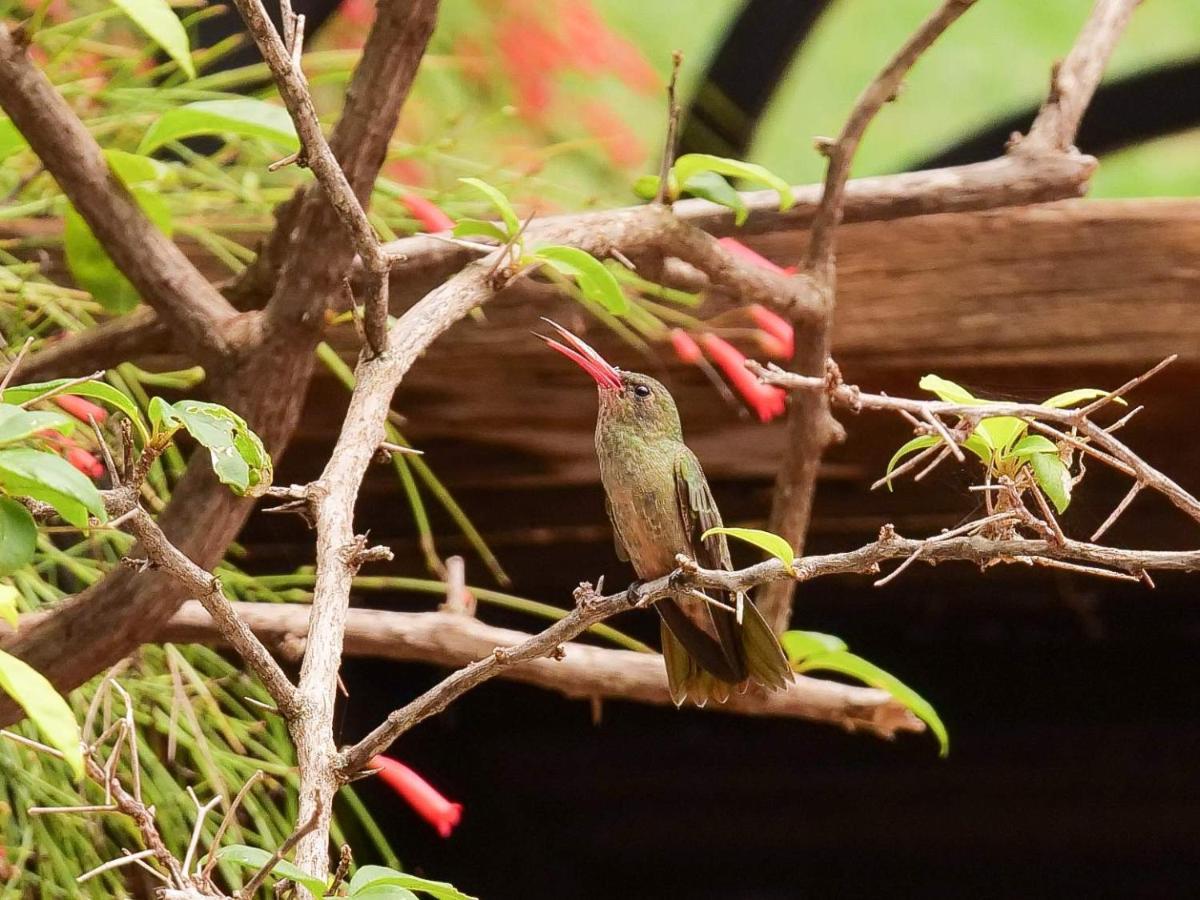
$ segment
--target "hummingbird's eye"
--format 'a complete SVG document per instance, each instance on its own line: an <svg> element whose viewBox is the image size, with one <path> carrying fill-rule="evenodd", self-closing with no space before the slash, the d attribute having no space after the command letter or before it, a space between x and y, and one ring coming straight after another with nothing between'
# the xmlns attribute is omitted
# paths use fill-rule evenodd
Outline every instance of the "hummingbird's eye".
<svg viewBox="0 0 1200 900"><path fill-rule="evenodd" d="M634 393L638 397L643 399L651 395L651 390L649 386L642 384L635 386Z"/></svg>

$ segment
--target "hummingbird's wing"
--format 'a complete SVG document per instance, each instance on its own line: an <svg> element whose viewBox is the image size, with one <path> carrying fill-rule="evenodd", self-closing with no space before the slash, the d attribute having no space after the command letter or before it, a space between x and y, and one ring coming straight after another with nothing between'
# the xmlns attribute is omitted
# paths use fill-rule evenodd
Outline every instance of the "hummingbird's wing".
<svg viewBox="0 0 1200 900"><path fill-rule="evenodd" d="M617 519L613 513L612 504L606 493L605 498L605 507L611 526L614 539L614 546L616 554L619 560L626 562L630 561L630 557L619 529Z"/></svg>

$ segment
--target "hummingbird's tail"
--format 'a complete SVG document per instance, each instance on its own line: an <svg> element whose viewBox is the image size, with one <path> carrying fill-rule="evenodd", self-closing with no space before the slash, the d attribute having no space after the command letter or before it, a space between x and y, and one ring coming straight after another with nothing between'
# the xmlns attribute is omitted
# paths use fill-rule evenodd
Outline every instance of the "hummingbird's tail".
<svg viewBox="0 0 1200 900"><path fill-rule="evenodd" d="M713 612L717 630L723 639L720 643L693 625L672 598L657 603L661 618L660 634L672 701L679 707L687 700L702 708L710 699L719 703L726 703L733 689L743 693L751 682L772 690L780 689L793 680L793 674L777 638L754 604L745 598L742 623L737 625L735 615L719 610Z"/></svg>

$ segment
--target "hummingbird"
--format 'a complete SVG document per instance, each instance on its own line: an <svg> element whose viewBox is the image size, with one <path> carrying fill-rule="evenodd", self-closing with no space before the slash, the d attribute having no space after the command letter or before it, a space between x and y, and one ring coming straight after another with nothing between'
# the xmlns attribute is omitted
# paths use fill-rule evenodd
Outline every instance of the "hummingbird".
<svg viewBox="0 0 1200 900"><path fill-rule="evenodd" d="M641 582L664 576L676 569L676 554L685 554L705 568L733 569L726 537L722 534L701 538L707 530L722 526L721 516L699 462L684 442L675 400L660 382L646 375L617 369L579 337L551 320L544 319L566 343L538 334L548 346L575 362L596 381L599 400L595 444L617 556L631 563ZM723 591L687 589L654 604L660 616L660 632L670 694L677 707L688 700L702 707L710 700L725 703L732 690L744 691L751 682L772 690L784 688L793 676L785 655L773 631L748 597Z"/></svg>

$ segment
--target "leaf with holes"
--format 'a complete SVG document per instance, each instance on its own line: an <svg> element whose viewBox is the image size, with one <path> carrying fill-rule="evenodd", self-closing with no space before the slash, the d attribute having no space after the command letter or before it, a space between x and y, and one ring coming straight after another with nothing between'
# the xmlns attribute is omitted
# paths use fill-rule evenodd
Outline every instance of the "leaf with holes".
<svg viewBox="0 0 1200 900"><path fill-rule="evenodd" d="M672 174L680 185L686 186L699 173L708 172L761 184L775 190L779 197L779 210L784 211L793 206L795 199L791 187L787 182L763 166L708 154L693 153L680 156L672 168Z"/></svg>
<svg viewBox="0 0 1200 900"><path fill-rule="evenodd" d="M171 404L155 397L148 408L151 422L156 432L171 432L183 428L204 447L209 450L213 469L219 480L240 495L261 496L270 486L273 475L272 462L261 441L241 417L221 405L188 399Z"/></svg>
<svg viewBox="0 0 1200 900"><path fill-rule="evenodd" d="M514 209L505 194L495 187L480 179L471 177L466 177L458 179L486 196L497 210L507 229L503 240L510 240L520 231L521 223Z"/></svg>
<svg viewBox="0 0 1200 900"><path fill-rule="evenodd" d="M138 407L126 394L106 383L98 381L87 381L73 384L63 393L97 400L120 411L128 417L144 440L149 439L149 433ZM46 382L26 384L8 388L3 393L3 402L19 404L35 400L67 384L70 380L65 378Z"/></svg>
<svg viewBox="0 0 1200 900"><path fill-rule="evenodd" d="M20 503L8 497L0 496L0 575L7 575L31 562L35 553L37 532L35 523L29 511ZM0 618L7 618L3 601L4 593L15 590L10 586L0 584ZM15 611L9 623L16 627Z"/></svg>
<svg viewBox="0 0 1200 900"><path fill-rule="evenodd" d="M191 54L188 36L181 22L166 0L113 0L114 5L121 9L141 30L164 50L180 67L189 78L195 78L196 73Z"/></svg>
<svg viewBox="0 0 1200 900"><path fill-rule="evenodd" d="M197 101L169 109L155 120L145 134L138 148L139 153L150 153L168 143L200 135L238 136L268 140L283 149L294 151L299 149L300 143L292 120L286 109L281 106L252 98Z"/></svg>
<svg viewBox="0 0 1200 900"><path fill-rule="evenodd" d="M873 687L886 691L924 722L936 736L939 743L939 756L946 757L949 751L949 740L946 728L932 705L917 693L894 676L866 660L843 649L823 654L815 654L793 666L796 672L807 672L817 670L832 671L855 678Z"/></svg>
<svg viewBox="0 0 1200 900"><path fill-rule="evenodd" d="M428 880L387 867L375 865L367 865L359 868L349 883L349 896L380 898L393 896L385 893L376 893L373 889L388 887L400 888L409 891L419 891L430 895L438 900L477 900L447 883Z"/></svg>
<svg viewBox="0 0 1200 900"><path fill-rule="evenodd" d="M1071 502L1072 479L1068 469L1056 453L1035 453L1029 457L1029 464L1038 485L1051 501L1059 514L1065 512Z"/></svg>
<svg viewBox="0 0 1200 900"><path fill-rule="evenodd" d="M539 248L531 255L548 264L558 271L574 279L584 296L603 307L613 315L625 315L630 309L629 301L615 277L600 261L585 251L575 247L554 245Z"/></svg>
<svg viewBox="0 0 1200 900"><path fill-rule="evenodd" d="M749 211L740 194L724 177L714 172L698 172L681 185L683 192L709 201L733 210L735 226L740 226L745 222Z"/></svg>
<svg viewBox="0 0 1200 900"><path fill-rule="evenodd" d="M273 854L261 848L235 844L226 846L217 851L216 858L218 862L234 863L256 872L272 859ZM328 886L325 879L309 875L294 864L286 860L280 860L272 868L271 877L275 879L287 879L305 887L317 897L324 897Z"/></svg>
<svg viewBox="0 0 1200 900"><path fill-rule="evenodd" d="M54 453L21 448L0 450L0 486L11 495L39 500L52 506L64 520L81 529L87 528L89 512L101 522L108 520L102 498L91 480Z"/></svg>
<svg viewBox="0 0 1200 900"><path fill-rule="evenodd" d="M35 725L45 742L61 752L77 779L83 775L84 767L79 726L69 705L45 677L20 659L0 651L0 688L17 702Z"/></svg>
<svg viewBox="0 0 1200 900"><path fill-rule="evenodd" d="M771 532L757 529L729 527L717 527L708 529L701 537L702 541L712 535L722 534L756 546L782 562L786 571L793 576L796 574L793 565L795 557L794 551L790 544L782 537Z"/></svg>

